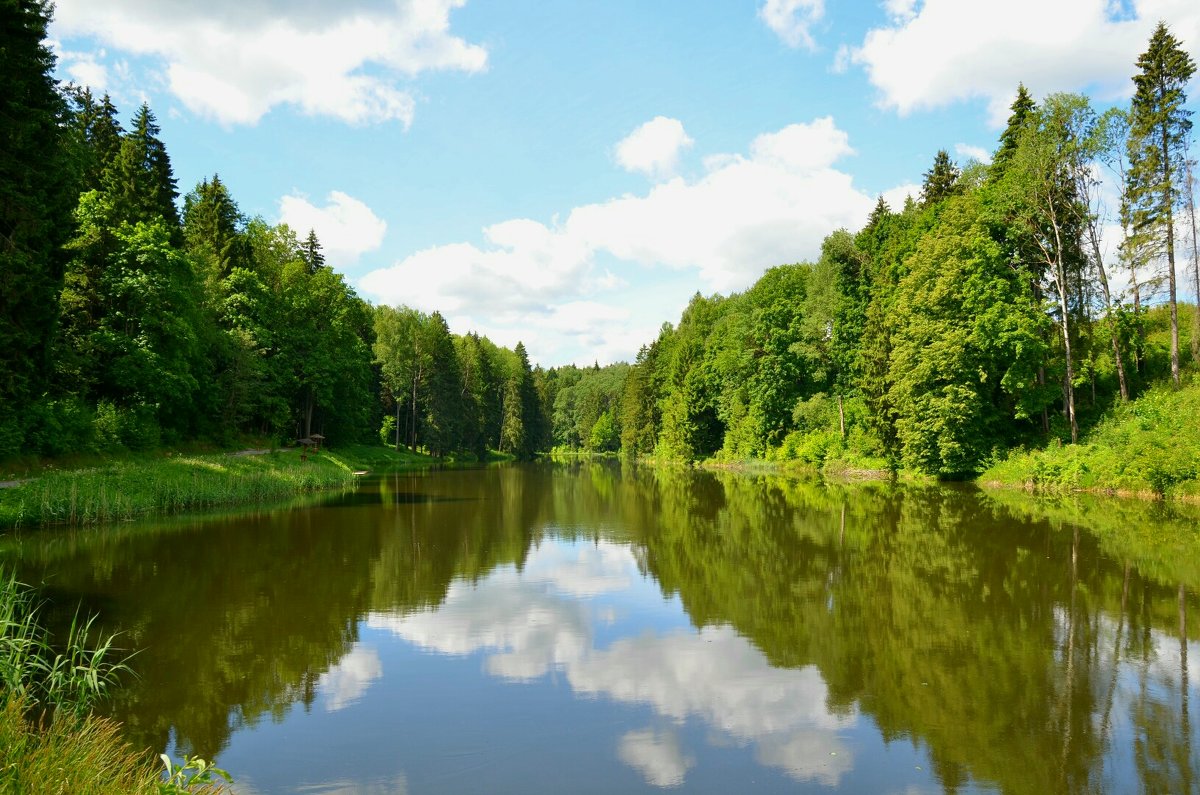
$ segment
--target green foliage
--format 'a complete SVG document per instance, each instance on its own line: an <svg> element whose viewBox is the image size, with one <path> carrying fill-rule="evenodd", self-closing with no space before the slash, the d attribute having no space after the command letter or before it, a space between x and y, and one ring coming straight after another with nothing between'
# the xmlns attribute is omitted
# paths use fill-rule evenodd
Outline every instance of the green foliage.
<svg viewBox="0 0 1200 795"><path fill-rule="evenodd" d="M162 795L184 795L201 791L207 793L219 793L225 791L224 784L230 784L234 781L228 772L197 756L186 757L182 764L176 765L168 755L161 753L160 758L163 764L165 780L161 781L159 790Z"/></svg>
<svg viewBox="0 0 1200 795"><path fill-rule="evenodd" d="M61 245L70 232L70 207L73 200L71 170L66 158L61 123L66 109L52 78L55 59L45 41L51 6L40 0L12 0L4 4L4 23L0 30L0 71L5 85L0 104L0 241L0 383L0 460L20 451L26 433L26 408L43 394L51 373L52 347L59 312L57 298L62 285L64 258Z"/></svg>
<svg viewBox="0 0 1200 795"><path fill-rule="evenodd" d="M1008 267L982 219L978 193L971 191L949 202L935 230L923 237L908 264L910 272L898 285L895 309L889 399L896 413L897 441L905 465L922 472L950 476L976 472L996 444L1005 442L1014 419L1029 415L1037 398L1036 375L1044 350L1042 329L1046 318L1038 311L1020 271Z"/></svg>
<svg viewBox="0 0 1200 795"><path fill-rule="evenodd" d="M1200 432L1194 420L1200 413L1200 386L1192 384L1179 390L1159 386L1127 404L1119 405L1076 446L1053 445L1043 450L1018 450L998 461L981 474L981 480L1048 491L1091 490L1169 496L1200 496Z"/></svg>

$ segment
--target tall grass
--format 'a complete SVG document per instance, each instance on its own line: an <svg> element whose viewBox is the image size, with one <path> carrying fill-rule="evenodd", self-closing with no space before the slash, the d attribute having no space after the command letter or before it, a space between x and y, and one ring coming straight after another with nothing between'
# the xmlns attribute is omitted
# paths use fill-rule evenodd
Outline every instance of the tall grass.
<svg viewBox="0 0 1200 795"><path fill-rule="evenodd" d="M118 793L154 794L162 792L157 771L148 754L137 752L121 738L119 724L94 716L58 715L47 725L41 726L27 717L28 705L21 697L11 697L0 704L0 795L57 795L68 793L75 795L112 795Z"/></svg>
<svg viewBox="0 0 1200 795"><path fill-rule="evenodd" d="M218 506L273 501L308 492L351 485L353 478L350 466L323 454L312 455L305 461L294 451L251 456L211 455L181 456L147 460L125 460L85 469L46 472L15 487L0 490L0 529L60 524L76 526L135 519L139 517L202 510Z"/></svg>
<svg viewBox="0 0 1200 795"><path fill-rule="evenodd" d="M62 795L111 795L118 793L173 795L180 793L219 793L227 791L220 779L228 780L228 774L196 758L177 767L164 757L165 777L146 753L135 750L120 737L120 725L90 713L93 706L128 668L123 660L113 661L115 635L100 638L94 646L87 645L96 621L94 616L81 620L77 614L61 643L55 643L39 620L43 604L32 589L18 581L14 575L0 570L0 795Z"/></svg>
<svg viewBox="0 0 1200 795"><path fill-rule="evenodd" d="M42 605L31 588L19 582L14 574L0 570L0 695L5 701L19 699L34 713L44 716L56 716L67 712L78 718L86 714L128 668L123 660L113 661L115 636L107 636L90 648L87 644L96 620L94 616L81 620L77 612L63 641L56 645L39 620Z"/></svg>

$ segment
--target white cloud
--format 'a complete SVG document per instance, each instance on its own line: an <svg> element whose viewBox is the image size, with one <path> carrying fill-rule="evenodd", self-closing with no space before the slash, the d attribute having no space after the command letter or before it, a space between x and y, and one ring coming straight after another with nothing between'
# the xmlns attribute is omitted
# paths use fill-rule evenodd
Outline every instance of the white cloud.
<svg viewBox="0 0 1200 795"><path fill-rule="evenodd" d="M621 167L629 171L638 172L657 177L667 176L675 173L682 150L692 146L694 142L687 134L680 120L658 116L642 125L617 144L615 151L616 160Z"/></svg>
<svg viewBox="0 0 1200 795"><path fill-rule="evenodd" d="M856 188L850 175L835 168L836 161L852 152L847 135L828 116L756 137L745 154L722 154L704 158L704 174L692 180L679 177L656 183L642 195L629 194L574 208L552 226L524 218L507 221L484 229L485 244L453 243L418 251L392 266L369 273L358 284L361 292L376 301L407 304L426 311L438 309L450 317L485 321L473 327L504 345L514 331L538 362L557 353L548 346L564 332L575 332L574 344L589 346L584 356L589 362L596 350L627 359L652 339L659 326L699 288L707 292L748 288L769 266L817 258L823 238L838 227L857 228L865 221L875 199ZM683 274L676 284L647 301L637 286L623 289L604 260Z"/></svg>
<svg viewBox="0 0 1200 795"><path fill-rule="evenodd" d="M1054 91L1089 90L1100 99L1115 99L1131 93L1134 64L1159 20L1168 20L1174 34L1193 50L1200 41L1200 5L1191 0L1135 0L1133 18L1113 16L1108 0L1006 0L927 0L919 5L901 0L886 0L892 22L870 30L850 58L865 69L871 83L881 92L880 103L902 114L977 98L987 101L992 124L1002 125L1019 82L1023 82L1037 98Z"/></svg>
<svg viewBox="0 0 1200 795"><path fill-rule="evenodd" d="M218 0L201 4L175 0L58 0L53 27L59 37L91 37L117 50L158 59L171 91L193 112L227 124L252 124L279 104L293 105L307 114L329 116L357 124L398 120L406 126L412 121L415 100L400 81L430 70L480 71L486 67L487 51L449 33L449 14L466 0L359 0L335 4Z"/></svg>
<svg viewBox="0 0 1200 795"><path fill-rule="evenodd" d="M327 264L338 269L352 265L364 254L380 248L388 225L363 202L339 191L331 191L324 207L316 207L303 196L291 195L280 198L280 221L287 224L302 241L310 229L315 231L321 244Z"/></svg>
<svg viewBox="0 0 1200 795"><path fill-rule="evenodd" d="M320 676L316 687L325 697L326 710L332 712L339 711L359 700L373 682L382 675L382 663L375 649L357 644L337 665Z"/></svg>
<svg viewBox="0 0 1200 795"><path fill-rule="evenodd" d="M911 197L915 200L919 200L923 185L915 183L907 183L884 191L881 194L890 209L894 212L900 212L904 207L907 198Z"/></svg>
<svg viewBox="0 0 1200 795"><path fill-rule="evenodd" d="M695 759L683 753L677 732L672 730L658 731L646 729L627 733L620 738L618 745L618 756L623 762L639 771L650 785L665 788L676 787L682 784L687 772L695 763Z"/></svg>
<svg viewBox="0 0 1200 795"><path fill-rule="evenodd" d="M958 156L964 159L968 160L972 159L984 164L990 164L992 159L991 153L987 150L981 147L962 143L955 144L955 151Z"/></svg>
<svg viewBox="0 0 1200 795"><path fill-rule="evenodd" d="M824 12L824 0L767 0L759 9L759 17L787 44L792 47L804 47L812 50L816 47L810 28L822 19Z"/></svg>

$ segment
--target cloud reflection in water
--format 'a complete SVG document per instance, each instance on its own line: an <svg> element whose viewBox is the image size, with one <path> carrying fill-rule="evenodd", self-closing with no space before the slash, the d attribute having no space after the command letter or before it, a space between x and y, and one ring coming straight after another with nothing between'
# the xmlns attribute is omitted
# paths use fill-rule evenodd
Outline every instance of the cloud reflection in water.
<svg viewBox="0 0 1200 795"><path fill-rule="evenodd" d="M753 745L758 762L782 770L793 779L833 786L853 767L853 755L839 735L856 724L857 714L833 714L826 709L828 690L816 667L774 669L761 652L730 627L682 628L622 638L598 649L594 629L611 615L611 609L594 603L595 597L629 587L636 580L637 566L632 549L614 544L576 545L552 543L533 549L522 573L511 567L500 568L478 583L454 582L439 609L410 615L371 614L367 626L388 631L424 649L460 657L484 651L487 673L512 681L531 681L553 670L563 672L575 693L636 705L646 705L678 726L696 717L737 745ZM617 742L617 757L641 773L651 786L679 786L696 760L687 754L675 729L645 729L626 732Z"/></svg>

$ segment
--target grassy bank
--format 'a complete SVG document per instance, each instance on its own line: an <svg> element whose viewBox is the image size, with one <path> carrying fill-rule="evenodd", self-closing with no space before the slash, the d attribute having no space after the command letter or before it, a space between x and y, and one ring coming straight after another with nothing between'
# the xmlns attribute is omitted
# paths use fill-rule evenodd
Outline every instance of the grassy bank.
<svg viewBox="0 0 1200 795"><path fill-rule="evenodd" d="M403 449L373 445L351 445L308 455L305 461L298 450L255 451L185 454L167 452L106 458L88 457L47 461L4 468L9 484L0 490L0 529L55 525L78 526L208 510L218 507L276 502L304 494L351 486L356 472L397 470L443 463L441 459Z"/></svg>
<svg viewBox="0 0 1200 795"><path fill-rule="evenodd" d="M1009 486L1049 492L1085 491L1147 497L1162 497L1194 500L1200 497L1200 384L1193 382L1181 388L1158 386L1131 402L1117 406L1076 445L1055 445L1042 450L1015 451L980 475L979 482L985 485Z"/></svg>
<svg viewBox="0 0 1200 795"><path fill-rule="evenodd" d="M69 470L45 469L11 488L0 489L0 528L30 527L55 524L81 525L130 520L140 517L201 510L228 505L267 502L319 490L348 486L353 482L352 467L335 456L322 453L309 456L305 462L297 451L250 455L223 454L120 459L96 466Z"/></svg>

